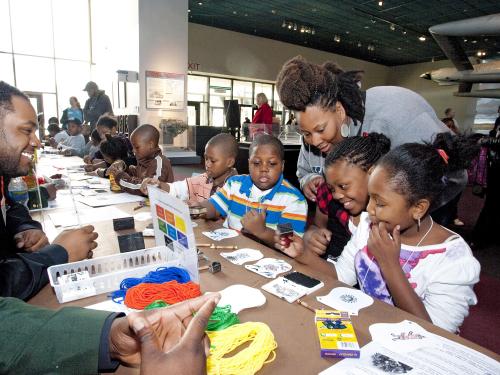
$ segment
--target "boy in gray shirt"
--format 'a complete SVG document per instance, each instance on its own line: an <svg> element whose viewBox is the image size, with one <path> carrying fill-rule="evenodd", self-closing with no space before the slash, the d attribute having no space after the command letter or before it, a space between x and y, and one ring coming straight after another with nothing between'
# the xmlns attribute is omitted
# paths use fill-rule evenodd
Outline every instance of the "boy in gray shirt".
<svg viewBox="0 0 500 375"><path fill-rule="evenodd" d="M82 123L78 118L68 120L68 129L69 137L66 139L58 143L55 147L61 151L63 155L68 156L78 156L83 157L85 146L85 137L81 134L82 128Z"/></svg>

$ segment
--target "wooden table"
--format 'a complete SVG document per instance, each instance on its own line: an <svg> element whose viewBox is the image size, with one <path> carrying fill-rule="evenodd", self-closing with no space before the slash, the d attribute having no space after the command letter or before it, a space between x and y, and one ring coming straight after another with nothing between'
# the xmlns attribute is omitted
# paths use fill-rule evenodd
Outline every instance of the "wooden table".
<svg viewBox="0 0 500 375"><path fill-rule="evenodd" d="M267 301L262 307L244 310L239 315L241 322L255 321L267 323L272 331L278 344L275 361L265 365L259 374L315 374L332 365L336 361L321 359L318 339L314 323L314 313L300 305L288 303L264 291ZM407 319L416 322L428 330L478 351L500 361L500 356L478 345L437 327L404 311L382 302L375 300L374 304L360 311L359 315L352 318L360 347L371 341L369 326L374 323L395 323ZM222 272L214 274L200 270L201 291L217 291L234 284L244 284L252 287L259 288L270 280L239 266L232 264L219 255L219 250L203 248L203 252L212 260L219 261L222 265ZM294 269L321 280L326 286L311 295L302 299L314 308L329 308L316 301L316 295L326 295L332 288L345 285L329 276L321 274L278 252L241 235L237 237L220 241L221 245L236 245L240 248L251 248L260 250L265 256L283 259L290 263ZM57 309L63 306L86 306L106 300L105 294L72 302L62 305L57 302L53 289L49 285L28 302L34 305ZM114 232L111 220L93 224L99 234L98 247L94 252L95 257L118 253L117 232ZM197 243L207 243L212 242L200 232L206 230L221 228L222 221L215 222L211 221L197 220L198 226L194 228ZM133 215L139 212L148 212L151 208L145 207L134 212L135 203L119 205L119 208ZM141 231L149 224L151 220L142 222L136 221L136 230ZM122 374L136 373L138 371L121 367L118 372ZM155 246L153 238L146 238L146 247ZM118 234L130 232L123 231Z"/></svg>

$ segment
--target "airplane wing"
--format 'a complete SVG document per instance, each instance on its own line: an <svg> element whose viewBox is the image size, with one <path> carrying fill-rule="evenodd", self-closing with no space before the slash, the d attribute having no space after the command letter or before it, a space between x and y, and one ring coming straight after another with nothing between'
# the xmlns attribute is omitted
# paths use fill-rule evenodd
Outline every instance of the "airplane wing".
<svg viewBox="0 0 500 375"><path fill-rule="evenodd" d="M454 64L458 71L473 70L473 67L466 54L460 42L460 37L442 35L434 33L431 26L430 30L431 34L448 59Z"/></svg>

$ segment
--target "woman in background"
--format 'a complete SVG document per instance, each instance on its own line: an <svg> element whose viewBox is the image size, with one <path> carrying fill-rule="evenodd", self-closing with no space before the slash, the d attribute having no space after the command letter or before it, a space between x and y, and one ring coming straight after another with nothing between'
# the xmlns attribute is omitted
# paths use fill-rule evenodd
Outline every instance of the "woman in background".
<svg viewBox="0 0 500 375"><path fill-rule="evenodd" d="M71 119L73 119L78 118L82 124L83 122L83 112L81 108L80 104L78 100L75 96L71 96L69 101L70 103L70 107L66 108L63 112L63 114L60 120L63 129L67 131L68 121Z"/></svg>

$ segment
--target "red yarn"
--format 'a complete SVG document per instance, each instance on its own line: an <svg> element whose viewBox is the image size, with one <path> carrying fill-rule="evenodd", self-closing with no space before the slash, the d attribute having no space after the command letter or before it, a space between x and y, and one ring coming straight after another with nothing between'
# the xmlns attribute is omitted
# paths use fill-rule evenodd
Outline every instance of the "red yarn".
<svg viewBox="0 0 500 375"><path fill-rule="evenodd" d="M157 300L162 300L169 304L173 304L202 295L198 284L191 281L181 284L174 280L161 284L141 283L127 290L124 303L127 307L135 309L142 310L151 303Z"/></svg>

